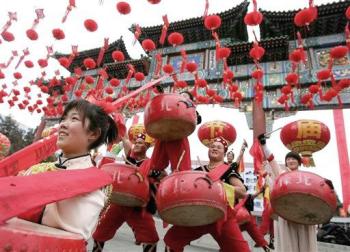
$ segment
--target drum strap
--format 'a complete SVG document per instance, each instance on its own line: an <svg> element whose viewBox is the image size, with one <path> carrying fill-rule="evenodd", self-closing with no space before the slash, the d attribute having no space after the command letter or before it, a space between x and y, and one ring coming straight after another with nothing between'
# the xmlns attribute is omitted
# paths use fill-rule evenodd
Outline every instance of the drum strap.
<svg viewBox="0 0 350 252"><path fill-rule="evenodd" d="M230 166L226 164L224 164L217 166L217 167L209 172L208 171L208 176L211 180L215 181L220 180L220 179L230 167Z"/></svg>
<svg viewBox="0 0 350 252"><path fill-rule="evenodd" d="M112 183L113 180L111 175L95 167L85 169L69 170L65 170L54 172L48 172L27 176L18 176L0 177L0 223L33 209L54 202L74 197L80 195L95 191L107 185Z"/></svg>

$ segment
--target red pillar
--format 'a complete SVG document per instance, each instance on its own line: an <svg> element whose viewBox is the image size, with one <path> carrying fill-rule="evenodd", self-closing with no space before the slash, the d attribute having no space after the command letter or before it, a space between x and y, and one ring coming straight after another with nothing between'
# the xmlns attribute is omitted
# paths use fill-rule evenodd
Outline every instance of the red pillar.
<svg viewBox="0 0 350 252"><path fill-rule="evenodd" d="M341 180L342 185L343 201L343 207L347 212L350 201L350 167L347 143L346 138L345 126L344 122L343 109L334 109L333 114L336 138L337 145Z"/></svg>
<svg viewBox="0 0 350 252"><path fill-rule="evenodd" d="M254 99L253 101L253 106L252 110L253 116L253 137L255 138L259 135L266 132L266 122L265 113L263 109L262 103L257 103Z"/></svg>

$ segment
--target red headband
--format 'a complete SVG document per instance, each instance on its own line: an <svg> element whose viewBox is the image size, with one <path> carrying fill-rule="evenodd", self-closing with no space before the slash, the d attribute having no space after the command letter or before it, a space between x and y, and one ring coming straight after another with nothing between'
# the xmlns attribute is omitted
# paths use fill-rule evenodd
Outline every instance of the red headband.
<svg viewBox="0 0 350 252"><path fill-rule="evenodd" d="M226 153L228 149L228 145L227 141L223 138L222 137L218 137L214 139L213 142L217 142L221 143L224 147L224 149L225 153Z"/></svg>

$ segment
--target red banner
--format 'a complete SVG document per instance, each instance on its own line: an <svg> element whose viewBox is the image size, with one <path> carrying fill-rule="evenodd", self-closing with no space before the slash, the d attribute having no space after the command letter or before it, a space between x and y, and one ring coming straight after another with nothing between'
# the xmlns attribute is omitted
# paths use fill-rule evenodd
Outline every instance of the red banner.
<svg viewBox="0 0 350 252"><path fill-rule="evenodd" d="M350 184L349 180L350 174L350 167L349 158L348 147L346 139L346 135L344 122L343 109L334 109L333 114L336 138L337 141L338 155L340 171L340 175L342 184L343 202L343 207L346 211L350 203Z"/></svg>
<svg viewBox="0 0 350 252"><path fill-rule="evenodd" d="M16 152L4 159L0 161L0 177L16 175L19 171L27 169L34 165L39 163L43 160L47 158L51 155L58 149L56 144L57 138L57 133L49 136L36 142Z"/></svg>

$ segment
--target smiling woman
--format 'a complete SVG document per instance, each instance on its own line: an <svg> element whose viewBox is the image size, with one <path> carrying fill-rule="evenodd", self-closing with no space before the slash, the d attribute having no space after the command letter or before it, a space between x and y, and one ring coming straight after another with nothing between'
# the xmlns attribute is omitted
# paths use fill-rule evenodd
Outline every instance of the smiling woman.
<svg viewBox="0 0 350 252"><path fill-rule="evenodd" d="M101 145L114 142L117 138L118 132L116 124L110 116L104 112L102 108L95 105L85 100L74 100L67 104L59 124L57 144L62 152L59 157L57 163L50 165L48 170L74 170L90 168L95 165L92 160L89 151ZM100 213L107 201L106 190L99 190L77 197L63 200L46 205L45 209L37 210L36 215L31 215L32 213L25 214L19 217L34 221L27 216L38 216L37 212L42 216L41 223L48 226L62 229L71 232L81 234L85 240L89 239L98 221ZM25 174L30 174L30 169Z"/></svg>

